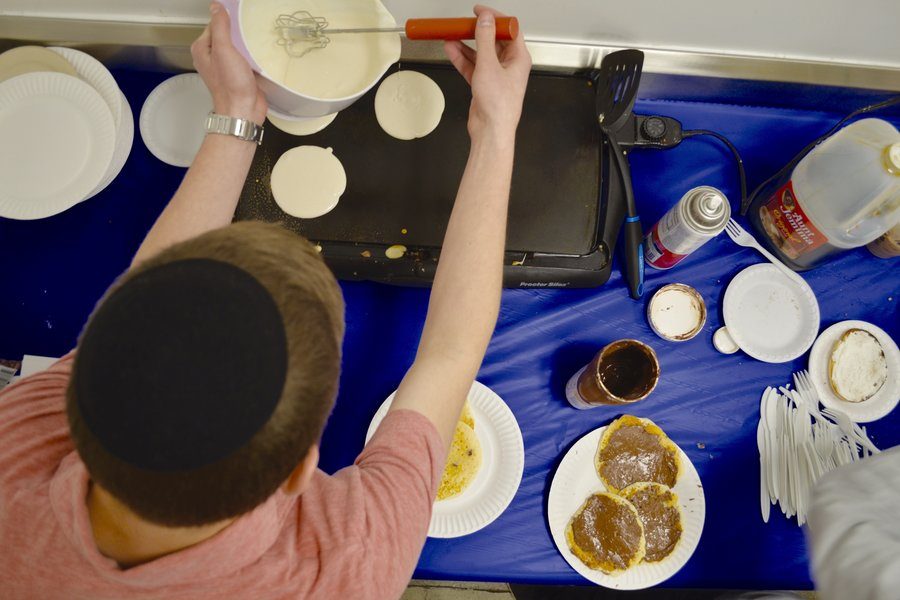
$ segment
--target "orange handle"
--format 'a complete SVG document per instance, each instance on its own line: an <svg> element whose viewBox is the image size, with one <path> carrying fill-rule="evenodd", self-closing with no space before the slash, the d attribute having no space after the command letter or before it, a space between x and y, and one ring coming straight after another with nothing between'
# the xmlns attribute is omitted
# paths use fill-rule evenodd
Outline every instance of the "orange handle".
<svg viewBox="0 0 900 600"><path fill-rule="evenodd" d="M476 18L427 18L425 19L410 19L406 22L405 31L407 38L413 40L466 40L475 39ZM519 29L517 17L496 17L496 40L501 41L510 41L517 37Z"/></svg>

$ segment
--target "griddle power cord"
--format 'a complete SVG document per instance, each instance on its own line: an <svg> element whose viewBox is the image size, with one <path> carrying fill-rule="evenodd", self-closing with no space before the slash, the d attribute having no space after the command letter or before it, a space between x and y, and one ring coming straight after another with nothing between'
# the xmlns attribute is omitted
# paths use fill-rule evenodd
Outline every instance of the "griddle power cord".
<svg viewBox="0 0 900 600"><path fill-rule="evenodd" d="M743 162L738 150L725 136L714 131L703 129L696 129L692 130L685 130L681 133L683 139L700 136L708 136L713 137L725 144L731 152L734 158L738 171L741 195L741 201L739 206L743 207L747 194L746 176Z"/></svg>

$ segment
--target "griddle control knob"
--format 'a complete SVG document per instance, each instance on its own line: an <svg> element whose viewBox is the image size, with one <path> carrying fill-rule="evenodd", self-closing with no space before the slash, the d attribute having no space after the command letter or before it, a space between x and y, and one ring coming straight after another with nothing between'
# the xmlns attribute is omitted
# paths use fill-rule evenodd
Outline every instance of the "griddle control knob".
<svg viewBox="0 0 900 600"><path fill-rule="evenodd" d="M641 126L641 133L650 140L657 141L662 139L667 134L667 127L665 122L662 118L656 117L648 117L643 122Z"/></svg>

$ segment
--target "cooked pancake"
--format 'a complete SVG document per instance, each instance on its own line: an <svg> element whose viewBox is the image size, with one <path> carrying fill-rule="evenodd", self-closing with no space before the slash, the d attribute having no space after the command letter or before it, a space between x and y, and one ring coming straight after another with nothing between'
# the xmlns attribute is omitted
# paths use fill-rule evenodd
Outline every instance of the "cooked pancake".
<svg viewBox="0 0 900 600"><path fill-rule="evenodd" d="M829 380L832 389L838 397L849 402L862 402L872 397L883 387L888 375L887 361L882 347L878 339L868 332L855 328L847 330L834 345L829 362Z"/></svg>
<svg viewBox="0 0 900 600"><path fill-rule="evenodd" d="M616 493L633 483L642 482L657 482L673 488L680 472L680 464L678 448L659 427L649 420L628 415L624 415L609 425L601 438L595 458L595 467L601 480L609 491Z"/></svg>
<svg viewBox="0 0 900 600"><path fill-rule="evenodd" d="M474 430L475 428L475 424L474 417L471 410L468 400L464 404L460 418L460 421L466 424Z"/></svg>
<svg viewBox="0 0 900 600"><path fill-rule="evenodd" d="M678 497L672 489L661 484L648 482L633 483L622 491L621 495L632 503L637 510L644 529L646 544L645 562L657 562L669 556L678 544L682 534L682 518Z"/></svg>
<svg viewBox="0 0 900 600"><path fill-rule="evenodd" d="M459 495L468 487L475 478L482 463L482 450L476 434L472 428L461 420L457 425L445 468L437 495L438 501Z"/></svg>
<svg viewBox="0 0 900 600"><path fill-rule="evenodd" d="M644 531L637 510L628 500L609 493L596 493L588 497L570 521L566 529L566 538L571 551L590 569L600 570L609 575L618 575L641 561L645 553L645 543Z"/></svg>

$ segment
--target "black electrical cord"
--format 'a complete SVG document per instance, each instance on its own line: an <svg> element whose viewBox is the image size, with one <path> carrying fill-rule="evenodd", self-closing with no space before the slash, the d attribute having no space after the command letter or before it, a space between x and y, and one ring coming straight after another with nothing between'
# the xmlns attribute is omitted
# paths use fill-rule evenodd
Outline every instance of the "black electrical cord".
<svg viewBox="0 0 900 600"><path fill-rule="evenodd" d="M746 175L742 159L738 150L725 136L714 131L703 129L695 129L693 130L684 130L682 133L682 139L699 136L710 136L717 139L727 146L733 155L737 166L740 186L741 198L740 206L743 207L747 194Z"/></svg>
<svg viewBox="0 0 900 600"><path fill-rule="evenodd" d="M828 138L850 120L860 115L879 110L893 105L900 104L900 96L896 96L874 104L868 105L852 112L840 120L825 133L814 140L794 156L794 158L778 171L756 187L750 197L746 199L746 205L742 200L741 211L742 215L746 213L753 198L766 186L775 179L780 177L789 169L793 169L794 166L816 146L823 141Z"/></svg>

